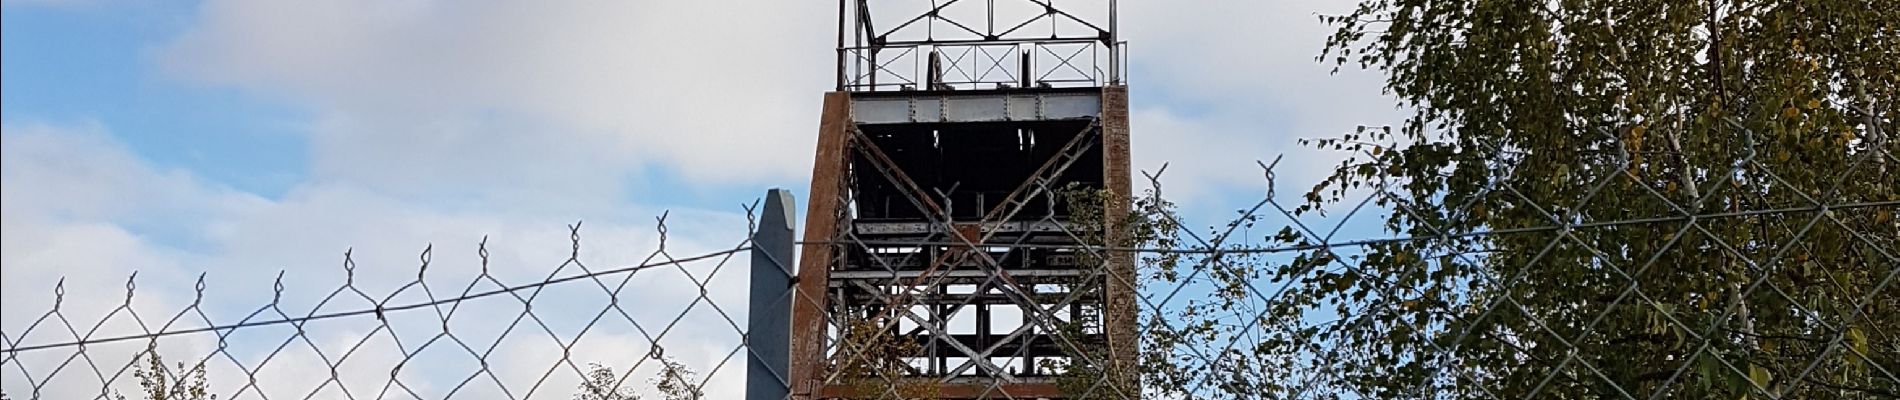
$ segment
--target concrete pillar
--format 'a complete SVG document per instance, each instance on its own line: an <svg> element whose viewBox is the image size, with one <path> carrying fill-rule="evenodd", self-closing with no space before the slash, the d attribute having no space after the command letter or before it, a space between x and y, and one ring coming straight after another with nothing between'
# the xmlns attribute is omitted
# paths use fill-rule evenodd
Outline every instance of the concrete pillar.
<svg viewBox="0 0 1900 400"><path fill-rule="evenodd" d="M752 240L750 292L746 341L748 349L746 400L784 400L789 392L789 353L794 264L794 199L788 190L774 188L768 191Z"/></svg>

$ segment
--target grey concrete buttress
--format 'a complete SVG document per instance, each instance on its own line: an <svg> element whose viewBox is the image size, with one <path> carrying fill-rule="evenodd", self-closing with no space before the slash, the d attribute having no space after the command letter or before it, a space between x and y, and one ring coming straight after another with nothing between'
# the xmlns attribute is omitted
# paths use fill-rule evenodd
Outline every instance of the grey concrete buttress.
<svg viewBox="0 0 1900 400"><path fill-rule="evenodd" d="M794 199L788 190L771 188L766 195L752 243L748 322L746 340L748 350L746 396L747 400L783 400L790 394L788 382L790 327L794 269Z"/></svg>

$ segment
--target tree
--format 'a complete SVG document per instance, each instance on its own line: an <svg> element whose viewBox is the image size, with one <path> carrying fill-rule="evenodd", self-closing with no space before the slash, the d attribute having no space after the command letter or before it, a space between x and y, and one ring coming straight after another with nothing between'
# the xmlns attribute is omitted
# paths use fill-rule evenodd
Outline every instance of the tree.
<svg viewBox="0 0 1900 400"><path fill-rule="evenodd" d="M651 379L656 388L667 400L698 400L704 398L703 387L696 381L696 373L682 363L670 358L661 358L662 368L658 376Z"/></svg>
<svg viewBox="0 0 1900 400"><path fill-rule="evenodd" d="M135 366L134 375L139 381L145 395L144 400L216 400L216 395L209 393L204 365L200 363L189 368L182 362L177 363L175 370L167 368L154 340L142 354L134 357L135 363L144 357L143 363ZM115 395L118 400L126 400L124 395Z"/></svg>
<svg viewBox="0 0 1900 400"><path fill-rule="evenodd" d="M639 396L632 392L632 388L620 388L618 384L619 380L617 375L612 368L596 363L589 363L587 372L574 397L575 400L640 400Z"/></svg>
<svg viewBox="0 0 1900 400"><path fill-rule="evenodd" d="M1175 349L1191 341L1198 329L1168 325L1153 315L1136 318L1138 343L1133 367L1119 367L1113 360L1118 356L1104 340L1090 340L1088 333L1104 333L1084 327L1094 325L1105 329L1110 319L1104 315L1057 323L1054 334L1060 343L1075 343L1068 356L1041 359L1038 367L1055 375L1055 385L1069 399L1117 399L1142 397L1144 386L1171 388L1185 387L1199 370L1191 363L1177 363ZM1069 211L1072 233L1081 245L1099 248L1174 248L1183 243L1174 204L1161 197L1158 187L1148 189L1128 201L1115 201L1113 192L1105 189L1092 189L1072 184L1053 194ZM1142 254L1133 260L1137 267L1134 285L1138 292L1150 293L1180 284L1181 254L1163 252ZM1064 291L1079 294L1083 298L1101 298L1109 286L1119 284L1110 264L1110 252L1124 250L1076 251L1076 265L1104 275L1077 279L1063 284ZM1105 207L1123 203L1131 209L1117 220L1110 220ZM1108 235L1110 229L1119 229L1124 234Z"/></svg>
<svg viewBox="0 0 1900 400"><path fill-rule="evenodd" d="M654 359L661 363L661 370L653 377L648 380L665 400L696 400L704 398L704 392L701 383L695 382L696 373L682 363L670 358L660 357ZM622 387L619 376L609 367L596 363L588 363L588 371L574 396L574 400L638 400L642 398L630 387Z"/></svg>
<svg viewBox="0 0 1900 400"><path fill-rule="evenodd" d="M845 322L846 327L840 338L845 356L831 367L838 379L850 387L855 396L867 398L925 399L938 397L938 392L934 381L912 377L917 368L905 359L924 354L922 346L915 341L895 335L891 328L885 328L882 319L872 318L853 318Z"/></svg>
<svg viewBox="0 0 1900 400"><path fill-rule="evenodd" d="M1297 214L1323 213L1366 192L1386 212L1378 223L1393 236L1421 238L1346 249L1326 245L1263 268L1287 289L1270 308L1248 353L1255 364L1320 371L1309 385L1290 385L1265 373L1216 374L1223 384L1271 392L1319 386L1376 398L1626 398L1888 398L1900 392L1900 284L1894 283L1900 245L1894 202L1900 201L1900 142L1892 140L1900 91L1900 8L1869 0L1770 1L1766 0L1366 0L1348 15L1321 17L1338 28L1321 55L1322 62L1371 68L1386 75L1386 89L1412 112L1399 127L1369 128L1308 144L1356 153L1307 195ZM1290 227L1269 239L1283 245L1319 244L1314 235ZM1231 270L1260 264L1220 263Z"/></svg>

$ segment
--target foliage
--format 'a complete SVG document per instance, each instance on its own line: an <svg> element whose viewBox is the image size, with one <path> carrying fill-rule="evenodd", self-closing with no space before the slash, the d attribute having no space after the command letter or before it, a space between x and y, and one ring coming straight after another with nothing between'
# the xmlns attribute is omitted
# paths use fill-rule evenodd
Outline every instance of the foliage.
<svg viewBox="0 0 1900 400"><path fill-rule="evenodd" d="M704 398L702 383L696 381L696 373L682 363L670 358L661 358L662 368L658 376L651 378L651 382L666 400L698 400Z"/></svg>
<svg viewBox="0 0 1900 400"><path fill-rule="evenodd" d="M621 388L619 376L609 367L596 363L589 363L587 373L574 396L574 400L639 400L639 396L632 392L632 388Z"/></svg>
<svg viewBox="0 0 1900 400"><path fill-rule="evenodd" d="M1178 330L1166 329L1158 319L1137 319L1141 350L1134 351L1135 366L1121 366L1114 362L1115 353L1105 340L1091 341L1103 330L1087 328L1091 324L1102 326L1111 323L1105 317L1090 321L1072 321L1059 325L1057 334L1081 345L1073 357L1042 359L1039 366L1045 371L1055 371L1057 387L1070 398L1080 399L1137 397L1142 395L1143 382L1152 387L1176 387L1190 372L1184 365L1171 362L1168 351L1178 345L1180 337ZM1116 199L1111 191L1072 185L1057 191L1056 195L1069 212L1069 218L1082 245L1111 248L1106 252L1078 252L1076 264L1088 268L1102 268L1112 275L1108 254L1134 248L1173 248L1181 245L1179 220L1174 213L1174 204L1161 197L1158 189L1152 188L1132 199ZM1135 285L1138 292L1147 292L1153 285L1178 283L1182 258L1176 253L1142 253L1136 261ZM1099 298L1105 287L1120 278L1106 275L1102 278L1071 282L1065 290L1081 293L1082 298ZM1126 202L1130 212L1119 216L1107 213L1107 207ZM1111 229L1120 234L1109 235Z"/></svg>
<svg viewBox="0 0 1900 400"><path fill-rule="evenodd" d="M656 376L649 378L649 382L658 393L666 400L696 400L704 398L703 383L695 381L697 374L685 365L671 358L657 357L662 366ZM594 363L589 363L587 373L574 396L574 400L638 400L642 398L630 387L623 387L622 378L609 367Z"/></svg>
<svg viewBox="0 0 1900 400"><path fill-rule="evenodd" d="M144 363L137 365L133 375L139 379L146 400L216 400L216 395L208 393L206 373L204 364L200 363L189 368L182 362L176 363L176 370L167 368L158 351L157 344L153 341L143 353ZM127 398L122 395L116 395L116 399L123 400Z"/></svg>
<svg viewBox="0 0 1900 400"><path fill-rule="evenodd" d="M1039 367L1046 371L1053 371L1057 388L1069 398L1081 400L1100 399L1118 399L1135 397L1140 393L1134 385L1125 380L1109 379L1126 373L1106 362L1111 355L1106 346L1092 344L1079 349L1080 357L1052 358L1039 359ZM1062 332L1058 334L1071 338L1085 338L1090 331L1083 329L1081 323L1071 322L1058 327Z"/></svg>
<svg viewBox="0 0 1900 400"><path fill-rule="evenodd" d="M937 396L935 381L906 377L916 372L914 367L906 361L906 357L916 357L922 354L923 348L914 341L894 334L883 328L878 319L863 318L848 321L840 341L848 348L843 359L833 367L833 372L851 387L856 396L867 398L887 398L912 399L933 398Z"/></svg>
<svg viewBox="0 0 1900 400"><path fill-rule="evenodd" d="M1215 382L1224 391L1276 397L1320 386L1376 398L1643 398L1877 398L1900 394L1900 297L1893 288L1900 231L1890 202L1900 200L1900 141L1891 140L1900 90L1900 9L1862 0L1767 1L1573 0L1366 0L1350 15L1321 17L1336 28L1322 61L1375 69L1387 75L1386 88L1413 113L1400 127L1367 129L1308 144L1356 153L1294 208L1298 215L1321 214L1365 194L1386 213L1378 223L1390 235L1423 238L1346 249L1320 245L1287 261L1221 257L1213 301L1186 307L1178 327L1183 340L1214 337L1234 307L1247 307L1246 285L1282 289L1257 321L1257 337L1233 353L1212 354ZM1267 239L1278 246L1317 245L1322 239L1292 226ZM1285 371L1310 373L1312 382L1287 382Z"/></svg>

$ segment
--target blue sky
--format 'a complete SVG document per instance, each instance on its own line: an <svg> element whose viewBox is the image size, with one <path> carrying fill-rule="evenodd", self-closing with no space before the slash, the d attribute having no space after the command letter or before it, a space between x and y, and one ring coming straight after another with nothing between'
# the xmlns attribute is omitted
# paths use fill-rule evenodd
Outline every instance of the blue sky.
<svg viewBox="0 0 1900 400"><path fill-rule="evenodd" d="M279 196L303 175L303 154L294 122L300 118L295 109L229 89L186 84L162 78L152 68L151 52L158 38L174 36L187 27L192 9L175 4L136 4L123 6L80 9L37 7L8 7L3 15L5 56L0 65L6 72L0 90L0 109L9 121L32 120L54 123L93 121L108 126L145 127L140 132L115 135L143 158L156 165L185 168L243 190Z"/></svg>
<svg viewBox="0 0 1900 400"><path fill-rule="evenodd" d="M605 266L630 264L654 249L653 217L671 209L670 247L682 255L730 246L745 229L738 209L770 187L791 187L802 201L821 93L830 87L832 8L793 2L396 1L352 0L317 2L237 0L165 1L8 0L0 11L0 138L4 138L4 253L5 329L11 334L50 305L50 287L64 277L70 293L109 293L67 303L76 315L96 315L119 303L126 274L140 270L141 305L172 311L190 300L191 278L209 272L216 315L241 315L270 297L267 283L282 269L301 299L335 285L340 252L353 248L366 276L411 275L417 250L434 243L437 261L468 275L476 240L488 235L503 275L526 279L544 274L567 255L566 224L585 219L588 248L582 258ZM1313 60L1326 32L1313 13L1340 10L1349 3L1307 0L1283 2L1124 2L1122 22L1130 47L1136 165L1145 170L1169 162L1167 192L1197 221L1220 221L1258 199L1264 187L1254 161L1284 154L1281 193L1305 190L1340 154L1305 151L1294 140L1394 122L1396 114L1370 73L1330 74ZM643 282L660 299L680 280Z"/></svg>

